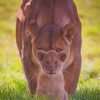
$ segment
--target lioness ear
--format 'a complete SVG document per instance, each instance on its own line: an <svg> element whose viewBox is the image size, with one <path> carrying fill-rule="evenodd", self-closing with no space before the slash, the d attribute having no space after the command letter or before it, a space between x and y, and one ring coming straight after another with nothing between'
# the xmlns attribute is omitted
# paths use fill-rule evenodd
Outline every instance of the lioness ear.
<svg viewBox="0 0 100 100"><path fill-rule="evenodd" d="M42 61L47 53L46 52L42 50L38 50L37 53L37 57L39 61Z"/></svg>
<svg viewBox="0 0 100 100"><path fill-rule="evenodd" d="M67 56L66 52L62 51L58 53L60 54L59 55L62 62L64 62L66 60Z"/></svg>
<svg viewBox="0 0 100 100"><path fill-rule="evenodd" d="M67 43L71 43L71 42L74 37L76 30L74 24L71 23L67 25L63 28L63 37Z"/></svg>
<svg viewBox="0 0 100 100"><path fill-rule="evenodd" d="M30 7L32 3L32 0L27 0L23 2L25 3L24 12L25 16L27 16L29 12Z"/></svg>

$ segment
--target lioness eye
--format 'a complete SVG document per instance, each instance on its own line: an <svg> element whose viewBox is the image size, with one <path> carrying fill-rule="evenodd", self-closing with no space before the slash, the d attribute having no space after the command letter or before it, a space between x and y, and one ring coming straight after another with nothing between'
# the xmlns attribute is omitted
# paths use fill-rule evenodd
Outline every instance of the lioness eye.
<svg viewBox="0 0 100 100"><path fill-rule="evenodd" d="M56 52L59 52L63 50L64 49L58 48L57 47Z"/></svg>

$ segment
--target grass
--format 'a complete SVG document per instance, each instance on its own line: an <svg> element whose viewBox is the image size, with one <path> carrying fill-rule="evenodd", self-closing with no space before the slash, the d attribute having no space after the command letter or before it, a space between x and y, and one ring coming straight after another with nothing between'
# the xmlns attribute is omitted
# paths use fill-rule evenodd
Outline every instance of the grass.
<svg viewBox="0 0 100 100"><path fill-rule="evenodd" d="M35 100L35 98L29 94L28 87L27 89L27 84L22 67L19 56L18 51L16 46L15 37L15 24L17 12L21 2L20 0L9 0L9 2L5 0L1 0L0 3L0 14L1 12L0 21L0 100ZM79 82L76 95L76 100L100 100L100 45L100 31L99 33L100 27L100 12L99 14L100 5L99 0L75 0L75 2L77 6L80 18L83 26L82 31L82 36L83 40L82 47L82 56L83 60L81 73ZM43 97L39 97L39 100L47 100L47 99ZM72 98L70 98L70 100L74 99Z"/></svg>

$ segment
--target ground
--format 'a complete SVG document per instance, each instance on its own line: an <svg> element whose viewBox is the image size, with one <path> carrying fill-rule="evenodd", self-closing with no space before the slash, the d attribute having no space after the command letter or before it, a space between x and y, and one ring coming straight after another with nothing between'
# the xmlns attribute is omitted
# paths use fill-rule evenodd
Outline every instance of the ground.
<svg viewBox="0 0 100 100"><path fill-rule="evenodd" d="M17 48L15 38L15 28L16 18L17 12L21 2L21 0L8 0L10 1L4 0L0 0L0 100L32 100L33 97L30 95L27 87L27 84L22 67ZM76 95L76 100L100 100L100 38L100 12L100 1L98 0L74 0L78 10L79 16L81 20L82 24L82 56L83 60L82 64L82 68L79 82ZM48 99L43 99L43 97L42 97L38 99L41 100L46 100ZM72 100L72 98L69 99Z"/></svg>

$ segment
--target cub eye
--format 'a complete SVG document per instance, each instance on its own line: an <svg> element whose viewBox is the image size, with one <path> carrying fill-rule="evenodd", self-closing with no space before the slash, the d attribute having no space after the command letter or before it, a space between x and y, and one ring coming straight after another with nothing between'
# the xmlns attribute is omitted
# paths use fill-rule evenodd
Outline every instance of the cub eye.
<svg viewBox="0 0 100 100"><path fill-rule="evenodd" d="M46 65L50 65L48 64L51 62L47 61L45 63Z"/></svg>
<svg viewBox="0 0 100 100"><path fill-rule="evenodd" d="M57 61L55 61L55 65L58 65L60 63Z"/></svg>
<svg viewBox="0 0 100 100"><path fill-rule="evenodd" d="M57 47L56 52L59 52L63 50L64 49L58 48Z"/></svg>

